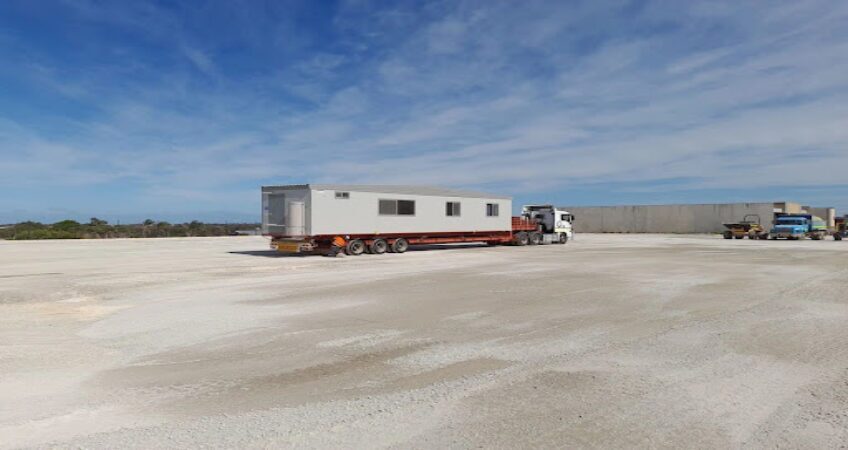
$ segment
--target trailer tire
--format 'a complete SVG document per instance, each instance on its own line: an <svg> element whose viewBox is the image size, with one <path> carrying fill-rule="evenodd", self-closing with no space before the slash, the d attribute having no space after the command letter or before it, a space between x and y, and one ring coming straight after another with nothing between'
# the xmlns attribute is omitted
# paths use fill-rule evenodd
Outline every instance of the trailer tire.
<svg viewBox="0 0 848 450"><path fill-rule="evenodd" d="M543 239L541 233L537 232L531 232L529 235L529 243L532 245L537 245L541 244Z"/></svg>
<svg viewBox="0 0 848 450"><path fill-rule="evenodd" d="M514 239L514 243L519 246L523 246L528 245L529 241L529 237L527 233L525 232L520 232L515 235Z"/></svg>
<svg viewBox="0 0 848 450"><path fill-rule="evenodd" d="M363 254L366 249L366 245L361 239L355 239L348 242L346 246L346 253L353 256L357 256Z"/></svg>
<svg viewBox="0 0 848 450"><path fill-rule="evenodd" d="M566 244L568 241L568 237L567 233L561 233L559 237L559 243L562 244Z"/></svg>
<svg viewBox="0 0 848 450"><path fill-rule="evenodd" d="M392 252L397 253L403 253L407 251L409 247L409 244L407 240L403 238L398 238L392 243L391 248Z"/></svg>
<svg viewBox="0 0 848 450"><path fill-rule="evenodd" d="M388 246L387 242L383 239L375 239L371 244L369 249L372 254L384 254L388 250Z"/></svg>

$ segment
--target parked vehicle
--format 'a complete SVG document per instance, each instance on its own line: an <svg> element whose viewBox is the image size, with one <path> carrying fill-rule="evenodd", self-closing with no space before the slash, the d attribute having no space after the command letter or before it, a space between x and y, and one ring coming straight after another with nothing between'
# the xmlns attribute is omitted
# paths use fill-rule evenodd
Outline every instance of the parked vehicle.
<svg viewBox="0 0 848 450"><path fill-rule="evenodd" d="M810 238L814 240L820 240L828 236L829 232L826 222L820 218L809 214L786 214L778 213L775 218L774 226L770 232L770 239L783 239L781 238L796 240Z"/></svg>
<svg viewBox="0 0 848 450"><path fill-rule="evenodd" d="M844 216L836 219L836 223L835 230L833 234L835 240L840 241L844 238L848 238L848 216Z"/></svg>
<svg viewBox="0 0 848 450"><path fill-rule="evenodd" d="M750 239L768 239L769 234L765 227L761 224L761 219L759 215L753 214L744 216L742 222L732 223L726 223L722 224L728 229L723 234L724 239L742 239L746 237Z"/></svg>
<svg viewBox="0 0 848 450"><path fill-rule="evenodd" d="M303 185L268 186L262 188L262 232L271 238L271 247L281 252L292 253L308 252L332 254L341 249L349 255L378 254L389 252L404 253L411 245L475 242L492 244L532 245L551 243L565 244L572 236L572 215L551 205L529 205L524 208L521 216L511 217L512 203L511 197L468 191L433 187L307 184Z"/></svg>

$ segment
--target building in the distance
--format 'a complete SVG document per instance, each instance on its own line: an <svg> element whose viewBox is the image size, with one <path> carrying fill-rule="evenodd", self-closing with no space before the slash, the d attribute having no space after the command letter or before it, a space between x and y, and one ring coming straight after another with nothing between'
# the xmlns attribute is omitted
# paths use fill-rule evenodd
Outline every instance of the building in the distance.
<svg viewBox="0 0 848 450"><path fill-rule="evenodd" d="M560 207L575 215L574 232L621 233L715 233L724 231L724 223L740 222L746 218L758 218L765 227L771 228L776 213L806 213L816 215L827 221L830 227L834 226L836 215L835 209L803 206L799 203L787 202L762 202L756 203L702 204L639 205L621 206L566 206Z"/></svg>

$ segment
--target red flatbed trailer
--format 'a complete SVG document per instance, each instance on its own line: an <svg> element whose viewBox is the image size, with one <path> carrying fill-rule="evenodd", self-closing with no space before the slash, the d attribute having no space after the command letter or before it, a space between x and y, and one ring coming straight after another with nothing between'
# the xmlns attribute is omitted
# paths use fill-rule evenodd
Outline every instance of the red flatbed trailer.
<svg viewBox="0 0 848 450"><path fill-rule="evenodd" d="M309 252L320 254L329 253L340 237L343 241L346 253L357 255L368 251L379 254L387 251L401 253L405 252L409 245L441 244L483 242L492 245L502 245L506 244L523 245L530 243L540 243L531 241L534 234L541 236L539 224L524 217L512 217L512 225L510 231L485 231L451 232L359 234L340 235L325 235L298 237L290 236L272 236L272 247L279 251L296 253Z"/></svg>

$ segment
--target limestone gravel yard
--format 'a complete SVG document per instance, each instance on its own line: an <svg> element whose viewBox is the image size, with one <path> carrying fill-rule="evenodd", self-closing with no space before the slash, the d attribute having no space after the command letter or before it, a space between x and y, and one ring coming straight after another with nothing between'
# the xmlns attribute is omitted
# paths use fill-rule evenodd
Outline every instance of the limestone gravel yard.
<svg viewBox="0 0 848 450"><path fill-rule="evenodd" d="M838 447L848 441L848 245L837 242L726 241L717 236L581 235L567 246L457 248L349 258L280 257L266 251L267 241L260 237L22 242L0 242L0 446L109 448L262 447L444 448L593 447Z"/></svg>

